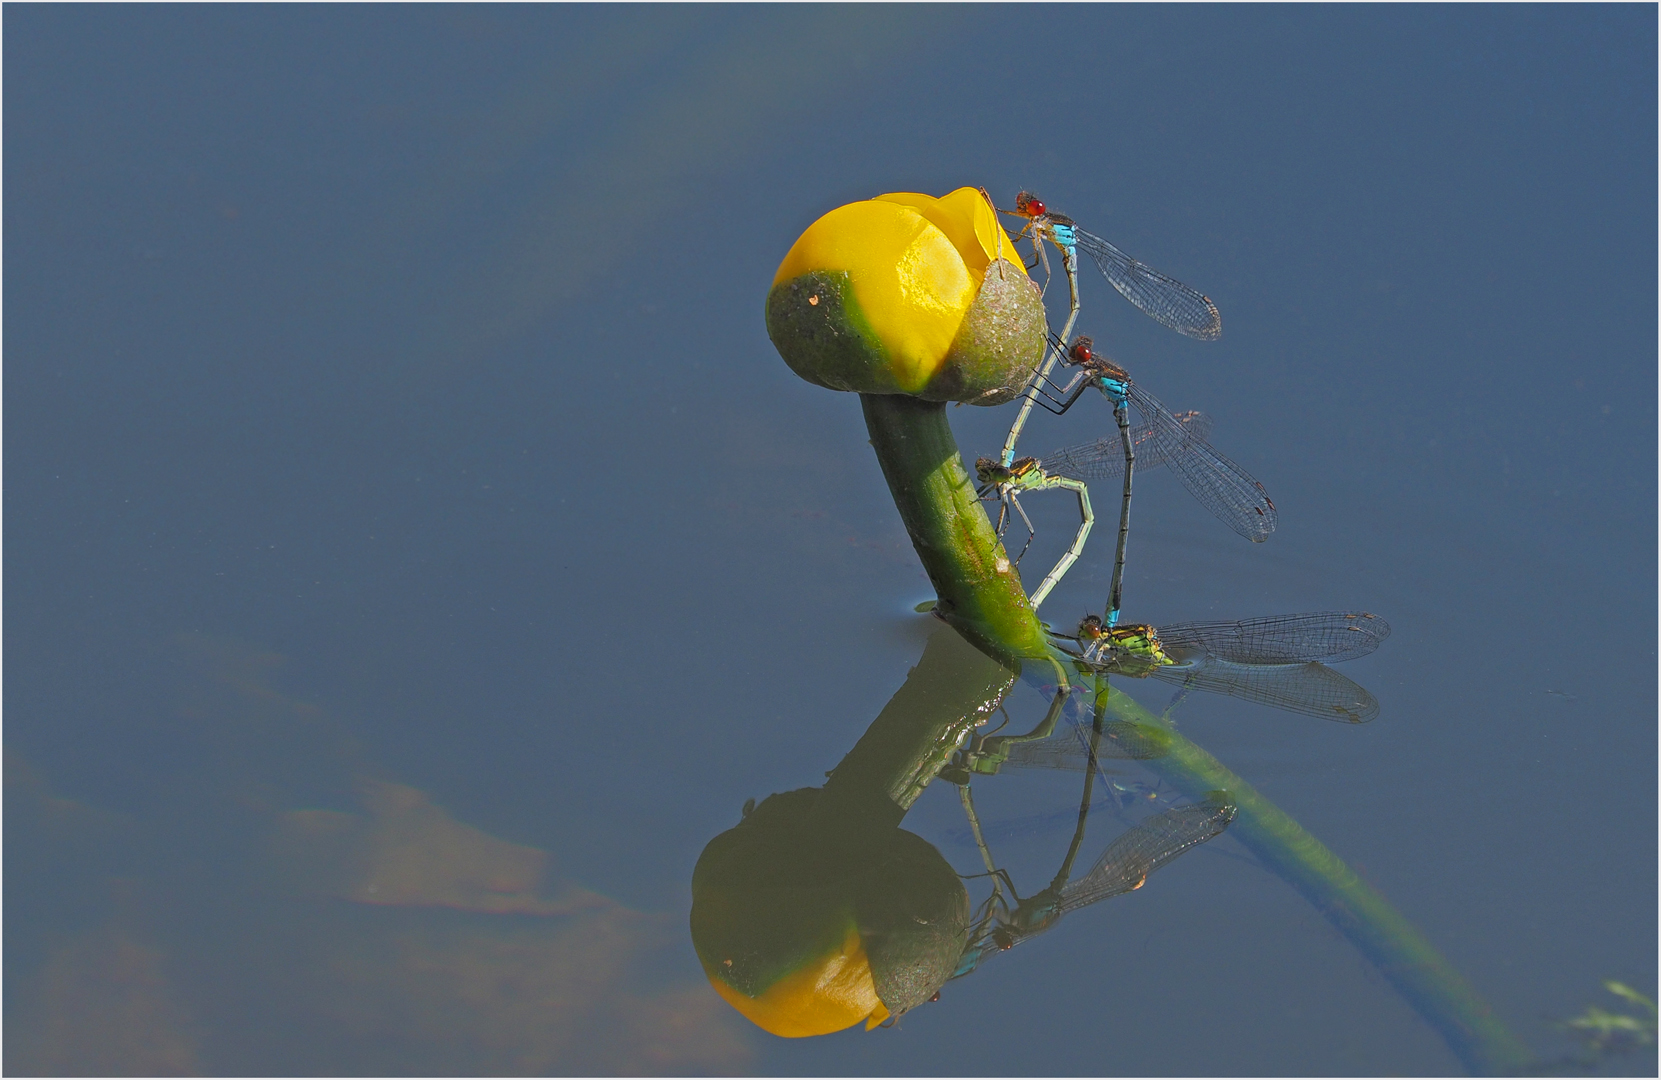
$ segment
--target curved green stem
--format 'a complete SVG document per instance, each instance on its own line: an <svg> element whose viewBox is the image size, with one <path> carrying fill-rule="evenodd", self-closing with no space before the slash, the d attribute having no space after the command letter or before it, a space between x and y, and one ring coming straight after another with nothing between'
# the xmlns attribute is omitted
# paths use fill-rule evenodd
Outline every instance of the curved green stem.
<svg viewBox="0 0 1661 1080"><path fill-rule="evenodd" d="M900 395L860 395L872 445L911 540L938 595L940 616L983 651L1007 663L1042 659L1061 684L1069 682L1065 670L1055 660L1043 628L1028 601L1019 575L994 531L976 495L976 486L966 471L945 415L945 405Z"/></svg>

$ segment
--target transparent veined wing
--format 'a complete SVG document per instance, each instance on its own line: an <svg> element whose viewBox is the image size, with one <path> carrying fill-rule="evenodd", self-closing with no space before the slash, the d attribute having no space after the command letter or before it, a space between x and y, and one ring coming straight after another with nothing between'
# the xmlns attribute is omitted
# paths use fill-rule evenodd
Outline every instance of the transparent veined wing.
<svg viewBox="0 0 1661 1080"><path fill-rule="evenodd" d="M1124 468L1124 453L1121 438L1115 433L1087 444L1057 450L1040 458L1040 465L1048 473L1086 481L1122 476ZM1153 427L1145 422L1131 427L1131 437L1136 469L1141 470L1164 464L1168 441L1155 441ZM1188 411L1172 416L1192 437L1203 441L1208 438L1212 428L1211 418L1200 411Z"/></svg>
<svg viewBox="0 0 1661 1080"><path fill-rule="evenodd" d="M1391 633L1386 620L1366 612L1316 612L1263 617L1235 621L1181 623L1158 628L1161 644L1172 657L1195 651L1238 664L1281 665L1313 662L1334 663L1357 658L1373 652Z"/></svg>
<svg viewBox="0 0 1661 1080"><path fill-rule="evenodd" d="M1141 822L1116 839L1101 855L1088 874L1067 884L1061 891L1060 912L1066 913L1096 902L1140 888L1150 874L1191 848L1211 839L1225 831L1238 809L1220 794L1203 803L1168 809Z"/></svg>
<svg viewBox="0 0 1661 1080"><path fill-rule="evenodd" d="M1205 657L1192 663L1156 668L1150 674L1157 679L1189 689L1229 696L1289 711L1338 722L1357 724L1375 719L1380 706L1369 692L1339 673L1319 663L1283 665L1244 665Z"/></svg>
<svg viewBox="0 0 1661 1080"><path fill-rule="evenodd" d="M1132 827L1110 844L1087 874L1065 885L1056 895L1047 890L1022 902L1021 909L1027 917L1002 921L988 934L972 943L963 953L954 977L969 973L994 951L1006 950L1053 927L1065 915L1080 908L1139 889L1153 872L1188 850L1225 832L1238 809L1219 791L1203 803L1173 808L1152 816Z"/></svg>
<svg viewBox="0 0 1661 1080"><path fill-rule="evenodd" d="M1167 276L1131 257L1106 240L1075 227L1076 244L1089 254L1107 280L1130 302L1161 324L1182 334L1202 340L1215 340L1221 335L1220 313L1210 299L1183 283Z"/></svg>
<svg viewBox="0 0 1661 1080"><path fill-rule="evenodd" d="M1178 421L1159 401L1133 381L1128 384L1128 394L1150 431L1148 445L1178 475L1195 499L1238 534L1254 542L1263 542L1278 526L1278 514L1261 483Z"/></svg>

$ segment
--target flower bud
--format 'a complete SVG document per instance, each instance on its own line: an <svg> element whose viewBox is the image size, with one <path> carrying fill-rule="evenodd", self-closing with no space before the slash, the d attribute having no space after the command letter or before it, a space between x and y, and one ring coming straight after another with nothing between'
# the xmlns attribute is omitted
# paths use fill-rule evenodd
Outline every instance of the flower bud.
<svg viewBox="0 0 1661 1080"><path fill-rule="evenodd" d="M1017 397L1044 354L1046 323L1041 297L984 194L967 186L940 198L910 193L890 194L836 208L813 223L790 249L776 275L765 307L769 336L788 365L804 380L834 389L873 394L907 394L927 400L997 405Z"/></svg>

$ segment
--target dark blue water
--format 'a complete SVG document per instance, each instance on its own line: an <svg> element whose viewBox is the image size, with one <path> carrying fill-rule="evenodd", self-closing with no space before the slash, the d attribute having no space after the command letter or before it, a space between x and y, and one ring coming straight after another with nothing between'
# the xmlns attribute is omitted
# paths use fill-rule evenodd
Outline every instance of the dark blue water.
<svg viewBox="0 0 1661 1080"><path fill-rule="evenodd" d="M962 981L893 1030L785 1042L751 1027L708 989L685 931L691 866L747 798L821 782L916 663L931 623L910 608L932 595L871 455L856 400L796 380L765 338L761 301L789 243L826 209L882 192L985 185L1006 205L1020 186L1218 302L1222 341L1189 342L1143 318L1086 268L1083 324L1169 406L1211 414L1214 444L1262 479L1281 513L1265 545L1244 544L1161 471L1139 478L1126 613L1151 622L1354 607L1385 615L1395 633L1376 655L1344 666L1383 706L1376 722L1353 729L1212 696L1183 705L1183 730L1287 811L1392 899L1532 1049L1549 1059L1575 1050L1554 1022L1614 1000L1602 979L1656 989L1656 15L1653 8L10 8L5 20L6 1070L16 1073L1447 1073L1460 1066L1434 1032L1315 910L1225 836ZM976 789L1019 874L1042 877L1067 844L1074 780L1046 773ZM979 867L954 795L938 783L905 821L966 873ZM1109 573L1101 539L1045 605L1050 618L1100 605ZM1111 421L1101 406L1034 422L1031 450L1097 437ZM996 449L1008 408L951 412L966 454ZM1036 567L1069 536L1067 499L1034 497ZM1654 1051L1603 1066L1653 1072Z"/></svg>

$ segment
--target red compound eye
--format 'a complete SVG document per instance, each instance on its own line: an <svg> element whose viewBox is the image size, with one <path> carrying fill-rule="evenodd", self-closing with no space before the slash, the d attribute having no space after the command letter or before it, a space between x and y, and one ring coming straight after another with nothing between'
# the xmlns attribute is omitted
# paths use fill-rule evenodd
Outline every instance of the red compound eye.
<svg viewBox="0 0 1661 1080"><path fill-rule="evenodd" d="M1023 216L1030 217L1042 216L1045 212L1044 204L1029 192L1021 191L1016 198L1016 211Z"/></svg>
<svg viewBox="0 0 1661 1080"><path fill-rule="evenodd" d="M1070 351L1075 364L1089 363L1093 358L1093 340L1082 336L1076 339Z"/></svg>

